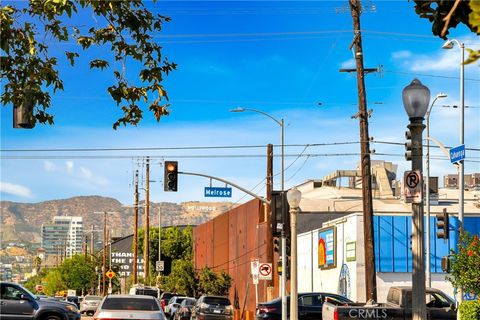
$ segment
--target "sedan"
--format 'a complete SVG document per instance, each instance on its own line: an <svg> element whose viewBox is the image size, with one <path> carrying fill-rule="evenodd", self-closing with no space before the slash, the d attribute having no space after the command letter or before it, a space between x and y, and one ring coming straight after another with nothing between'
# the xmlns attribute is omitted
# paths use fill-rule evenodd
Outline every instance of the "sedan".
<svg viewBox="0 0 480 320"><path fill-rule="evenodd" d="M191 316L191 311L194 305L195 305L196 299L192 298L185 298L181 303L175 314L174 319L175 320L190 320Z"/></svg>
<svg viewBox="0 0 480 320"><path fill-rule="evenodd" d="M151 296L135 295L107 295L102 301L94 314L93 319L97 320L116 319L143 320L166 320L166 318L157 299Z"/></svg>
<svg viewBox="0 0 480 320"><path fill-rule="evenodd" d="M328 293L298 293L298 320L315 320L322 319L322 310L323 302L327 299L337 301L340 303L352 303L352 301L340 295ZM281 320L282 303L281 298L278 298L268 302L258 303L256 313L256 320ZM290 296L287 296L287 314L289 317L290 311Z"/></svg>

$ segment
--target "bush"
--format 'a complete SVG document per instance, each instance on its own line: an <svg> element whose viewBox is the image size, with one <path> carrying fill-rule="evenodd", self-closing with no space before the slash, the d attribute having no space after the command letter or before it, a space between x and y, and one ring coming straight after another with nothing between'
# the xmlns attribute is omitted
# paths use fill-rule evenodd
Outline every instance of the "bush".
<svg viewBox="0 0 480 320"><path fill-rule="evenodd" d="M466 301L462 302L459 309L460 315L460 319L463 320L476 320L480 319L480 300L475 300L471 301Z"/></svg>
<svg viewBox="0 0 480 320"><path fill-rule="evenodd" d="M462 232L457 250L452 252L450 256L452 268L450 277L449 278L455 288L460 288L462 291L477 295L480 295L480 241L478 235L471 236L466 232Z"/></svg>

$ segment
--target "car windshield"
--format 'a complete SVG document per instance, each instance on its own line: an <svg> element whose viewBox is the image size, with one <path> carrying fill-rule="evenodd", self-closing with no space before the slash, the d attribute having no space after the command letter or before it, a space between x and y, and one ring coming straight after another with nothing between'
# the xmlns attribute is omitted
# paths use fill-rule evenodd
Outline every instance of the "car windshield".
<svg viewBox="0 0 480 320"><path fill-rule="evenodd" d="M194 305L196 301L193 299L187 299L181 304L188 306L192 306Z"/></svg>
<svg viewBox="0 0 480 320"><path fill-rule="evenodd" d="M159 307L157 303L156 303L154 299L143 299L121 298L107 298L101 307L101 309L108 310L132 310L155 311L159 311Z"/></svg>
<svg viewBox="0 0 480 320"><path fill-rule="evenodd" d="M33 299L38 300L39 298L34 294L30 292L27 288L23 287L22 288L23 290L27 292L27 293L33 297Z"/></svg>
<svg viewBox="0 0 480 320"><path fill-rule="evenodd" d="M230 301L226 298L216 297L207 297L204 299L204 303L214 305L221 305L225 306L230 305Z"/></svg>

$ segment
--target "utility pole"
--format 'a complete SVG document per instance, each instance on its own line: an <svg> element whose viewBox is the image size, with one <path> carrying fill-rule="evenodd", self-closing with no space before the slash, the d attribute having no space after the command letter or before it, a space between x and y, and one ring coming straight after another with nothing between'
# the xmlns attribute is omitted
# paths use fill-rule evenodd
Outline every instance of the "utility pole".
<svg viewBox="0 0 480 320"><path fill-rule="evenodd" d="M133 278L133 285L137 284L137 239L138 217L138 170L135 171L134 186L134 215L133 228L134 226L133 235L133 264L132 268Z"/></svg>
<svg viewBox="0 0 480 320"><path fill-rule="evenodd" d="M104 227L103 234L104 232L103 246L103 250L102 269L102 296L105 296L106 294L106 256L107 246L106 248L107 240L107 213L108 212L104 211Z"/></svg>
<svg viewBox="0 0 480 320"><path fill-rule="evenodd" d="M150 258L149 249L149 157L147 157L146 162L146 183L145 210L145 220L144 243L144 282L145 284L149 275L149 256Z"/></svg>
<svg viewBox="0 0 480 320"><path fill-rule="evenodd" d="M265 205L266 218L265 221L267 230L266 241L266 257L267 261L273 265L274 261L273 248L273 243L271 211L271 205ZM271 201L271 194L273 187L273 145L268 143L267 148L267 167L266 190L266 197L268 201ZM267 294L267 300L271 300L273 297L272 286L273 288L273 280L271 280L266 282Z"/></svg>
<svg viewBox="0 0 480 320"><path fill-rule="evenodd" d="M374 247L373 228L373 208L371 178L371 169L368 126L368 115L366 105L366 95L364 77L365 74L364 69L360 22L361 6L360 0L349 0L353 22L354 30L354 39L352 43L355 47L355 54L357 81L358 99L358 116L360 124L361 160L362 186L363 209L364 229L365 255L365 273L366 301L370 300L377 301L377 296L376 277Z"/></svg>
<svg viewBox="0 0 480 320"><path fill-rule="evenodd" d="M90 252L92 256L95 254L94 244L95 242L94 237L95 239L94 234L94 225L92 225L91 228L91 237L90 242L91 240L90 249L91 252Z"/></svg>

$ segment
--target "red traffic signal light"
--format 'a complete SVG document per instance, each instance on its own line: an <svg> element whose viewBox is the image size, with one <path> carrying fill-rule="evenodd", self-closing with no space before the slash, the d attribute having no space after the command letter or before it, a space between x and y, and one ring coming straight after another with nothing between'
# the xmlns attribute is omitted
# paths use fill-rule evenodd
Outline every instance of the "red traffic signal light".
<svg viewBox="0 0 480 320"><path fill-rule="evenodd" d="M178 188L178 162L176 161L165 161L164 166L164 191L171 191L176 192Z"/></svg>

